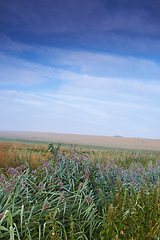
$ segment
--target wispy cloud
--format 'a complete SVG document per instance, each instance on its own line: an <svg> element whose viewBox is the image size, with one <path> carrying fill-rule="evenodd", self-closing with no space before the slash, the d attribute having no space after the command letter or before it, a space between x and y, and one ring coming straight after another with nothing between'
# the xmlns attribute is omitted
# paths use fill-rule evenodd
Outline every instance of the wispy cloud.
<svg viewBox="0 0 160 240"><path fill-rule="evenodd" d="M146 81L150 81L159 82L160 68L159 63L154 60L146 60L146 59L128 56L122 56L110 54L101 53L95 53L87 51L64 50L51 47L30 47L29 45L25 45L20 47L19 43L13 42L13 48L18 49L19 46L19 53L17 58L16 54L10 50L11 46L8 40L8 49L6 44L6 48L9 52L0 55L1 70L6 66L18 69L18 67L23 70L27 69L31 70L35 72L41 70L41 76L43 71L49 76L59 74L59 70L66 73L66 79L70 72L77 74L78 73L83 74L85 79L85 75L90 75L94 77L99 76L97 77L118 78L122 78L126 80ZM38 64L38 59L42 62ZM0 51L4 52L2 47ZM24 58L24 52L26 53ZM28 57L32 54L32 57ZM36 58L34 60L34 54ZM37 63L34 63L36 59L36 61ZM80 81L83 82L83 79ZM46 80L44 76L45 82Z"/></svg>
<svg viewBox="0 0 160 240"><path fill-rule="evenodd" d="M95 134L102 135L121 135L133 137L159 137L158 127L158 123L160 109L159 105L160 99L160 84L159 80L160 68L158 64L154 61L131 57L124 57L116 55L80 51L67 50L45 47L30 47L26 45L19 48L17 56L6 44L5 50L0 53L0 102L2 111L1 126L4 129L11 129L45 131ZM36 62L31 58L26 58L22 55L24 51L30 52L32 50L38 57L46 59L45 63ZM14 113L18 117L12 117ZM16 42L12 44L16 46Z"/></svg>
<svg viewBox="0 0 160 240"><path fill-rule="evenodd" d="M0 83L3 88L12 86L13 89L19 86L23 87L23 86L27 87L26 90L31 92L35 91L35 87L39 89L38 91L46 92L49 94L57 94L63 96L70 96L70 102L72 102L74 97L88 99L96 99L101 101L110 102L128 103L128 104L141 106L142 105L149 107L157 106L159 101L160 91L160 85L158 77L160 69L156 63L139 59L133 58L130 59L108 55L104 55L87 53L77 53L77 61L74 69L72 66L76 60L72 55L75 56L75 52L71 52L69 56L65 53L61 59L61 66L65 66L65 62L67 61L67 71L64 67L58 68L34 63L6 55L1 55L0 62L0 70L1 79ZM107 77L107 70L103 67L102 67L103 77L93 71L97 68L108 64L109 62L109 67L113 69L117 65L117 73L119 71L119 78L111 77L109 72ZM141 77L144 70L149 69L148 78L147 80ZM136 79L134 76L135 70L132 64L138 67L140 72ZM96 56L98 60L97 65L95 64L96 60ZM78 72L76 72L77 66L79 66ZM124 73L127 76L124 78ZM34 86L33 91L31 87ZM69 61L71 57L72 61ZM127 70L129 74L126 74ZM84 71L84 66L86 67ZM84 62L81 60L84 59Z"/></svg>
<svg viewBox="0 0 160 240"><path fill-rule="evenodd" d="M0 84L7 85L7 84L12 85L20 85L24 86L24 85L28 86L33 85L40 85L49 82L54 82L54 81L57 77L58 74L59 76L59 72L57 69L46 66L44 66L41 64L32 63L21 59L16 57L15 57L2 54L0 56Z"/></svg>

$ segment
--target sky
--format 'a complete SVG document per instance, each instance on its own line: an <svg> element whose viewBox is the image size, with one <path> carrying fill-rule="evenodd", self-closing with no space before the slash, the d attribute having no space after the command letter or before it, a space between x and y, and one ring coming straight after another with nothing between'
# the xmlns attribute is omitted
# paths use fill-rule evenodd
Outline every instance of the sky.
<svg viewBox="0 0 160 240"><path fill-rule="evenodd" d="M112 136L134 137L160 139L160 26L160 0L154 0L38 0L0 0L0 116L0 130L32 131Z"/></svg>

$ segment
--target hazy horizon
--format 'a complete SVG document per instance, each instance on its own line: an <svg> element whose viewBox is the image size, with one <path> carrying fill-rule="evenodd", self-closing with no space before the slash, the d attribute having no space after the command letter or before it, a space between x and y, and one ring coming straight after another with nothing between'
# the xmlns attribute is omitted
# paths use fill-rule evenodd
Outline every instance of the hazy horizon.
<svg viewBox="0 0 160 240"><path fill-rule="evenodd" d="M160 18L160 2L147 0L124 1L116 0L62 0L44 0L27 1L21 0L0 0L0 103L1 109L0 130L62 133L104 136L118 136L134 138L160 139L160 30L159 26Z"/></svg>
<svg viewBox="0 0 160 240"><path fill-rule="evenodd" d="M114 136L108 135L101 135L89 134L73 133L66 133L60 132L62 133L56 132L40 131L30 131L14 130L4 130L6 129L2 130L0 128L0 134L1 136L1 132L10 132L15 133L13 132L24 133L43 133L41 134L45 133L50 134L67 135L76 135L91 136L104 137L119 138L128 138L143 139L150 140L148 139L155 140L160 140L159 138L145 138L141 137L143 138L136 136L138 137L128 137L120 135L112 135Z"/></svg>

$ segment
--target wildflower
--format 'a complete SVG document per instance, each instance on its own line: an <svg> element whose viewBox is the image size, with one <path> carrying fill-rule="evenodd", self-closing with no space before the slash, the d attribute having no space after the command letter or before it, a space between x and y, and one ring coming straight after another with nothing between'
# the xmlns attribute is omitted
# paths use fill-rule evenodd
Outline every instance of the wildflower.
<svg viewBox="0 0 160 240"><path fill-rule="evenodd" d="M63 187L63 184L61 180L62 179L57 178L53 178L53 180L56 180L58 186L60 186L60 191Z"/></svg>
<svg viewBox="0 0 160 240"><path fill-rule="evenodd" d="M98 189L93 190L98 192L102 190L100 188L96 188Z"/></svg>
<svg viewBox="0 0 160 240"><path fill-rule="evenodd" d="M65 159L66 163L66 168L68 168L68 162L67 158Z"/></svg>
<svg viewBox="0 0 160 240"><path fill-rule="evenodd" d="M90 205L93 201L94 200L90 197L86 197L85 199Z"/></svg>
<svg viewBox="0 0 160 240"><path fill-rule="evenodd" d="M48 201L47 203L46 201L43 206L43 212L46 210L49 205Z"/></svg>
<svg viewBox="0 0 160 240"><path fill-rule="evenodd" d="M124 233L122 229L120 233L122 235L124 235Z"/></svg>
<svg viewBox="0 0 160 240"><path fill-rule="evenodd" d="M89 168L88 166L85 170L85 176L84 174L83 178L89 180L89 170L88 172Z"/></svg>
<svg viewBox="0 0 160 240"><path fill-rule="evenodd" d="M63 197L62 193L60 196L60 201L62 201Z"/></svg>
<svg viewBox="0 0 160 240"><path fill-rule="evenodd" d="M5 181L5 177L4 174L1 174L0 182L4 183L3 182Z"/></svg>
<svg viewBox="0 0 160 240"><path fill-rule="evenodd" d="M81 190L81 189L83 185L82 181L79 185L78 189Z"/></svg>
<svg viewBox="0 0 160 240"><path fill-rule="evenodd" d="M21 165L20 168L22 170L23 170L27 167L25 165Z"/></svg>
<svg viewBox="0 0 160 240"><path fill-rule="evenodd" d="M16 167L16 169L19 173L21 170L21 168L20 167Z"/></svg>
<svg viewBox="0 0 160 240"><path fill-rule="evenodd" d="M41 172L43 173L40 175L44 177L46 174L45 172Z"/></svg>
<svg viewBox="0 0 160 240"><path fill-rule="evenodd" d="M18 172L17 170L11 167L9 168L8 169L7 173L12 176L16 175Z"/></svg>
<svg viewBox="0 0 160 240"><path fill-rule="evenodd" d="M43 183L41 181L39 184L39 190L41 191L45 190L45 187Z"/></svg>
<svg viewBox="0 0 160 240"><path fill-rule="evenodd" d="M12 186L10 185L6 188L6 192L10 194L12 190Z"/></svg>
<svg viewBox="0 0 160 240"><path fill-rule="evenodd" d="M43 160L42 158L41 163L45 164L46 162L44 158Z"/></svg>
<svg viewBox="0 0 160 240"><path fill-rule="evenodd" d="M54 173L58 172L57 171L57 167L58 169L57 165L54 170Z"/></svg>
<svg viewBox="0 0 160 240"><path fill-rule="evenodd" d="M58 186L60 186L60 190L62 190L63 186L63 183L60 181L59 180Z"/></svg>

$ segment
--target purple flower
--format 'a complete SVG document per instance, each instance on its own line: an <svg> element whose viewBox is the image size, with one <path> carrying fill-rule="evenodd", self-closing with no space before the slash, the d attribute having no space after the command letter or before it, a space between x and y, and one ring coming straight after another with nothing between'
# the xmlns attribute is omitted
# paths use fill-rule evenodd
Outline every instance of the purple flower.
<svg viewBox="0 0 160 240"><path fill-rule="evenodd" d="M22 170L23 170L27 167L25 165L21 165L20 168Z"/></svg>
<svg viewBox="0 0 160 240"><path fill-rule="evenodd" d="M21 168L20 167L16 167L16 169L19 173L21 170Z"/></svg>
<svg viewBox="0 0 160 240"><path fill-rule="evenodd" d="M43 212L46 210L49 205L49 203L47 201L45 204L44 202L43 208Z"/></svg>
<svg viewBox="0 0 160 240"><path fill-rule="evenodd" d="M46 172L42 172L41 176L43 176L43 178L46 174Z"/></svg>
<svg viewBox="0 0 160 240"><path fill-rule="evenodd" d="M95 191L101 191L101 189L99 188L97 189L93 190Z"/></svg>
<svg viewBox="0 0 160 240"><path fill-rule="evenodd" d="M83 182L82 181L79 185L78 189L81 190L82 186L83 186Z"/></svg>
<svg viewBox="0 0 160 240"><path fill-rule="evenodd" d="M67 158L65 158L66 164L66 168L68 168L68 162Z"/></svg>
<svg viewBox="0 0 160 240"><path fill-rule="evenodd" d="M60 201L62 201L63 197L62 193L60 196Z"/></svg>
<svg viewBox="0 0 160 240"><path fill-rule="evenodd" d="M18 172L17 170L11 167L9 168L8 169L7 173L12 176L16 175Z"/></svg>
<svg viewBox="0 0 160 240"><path fill-rule="evenodd" d="M5 177L4 174L1 174L0 182L4 183L3 182L5 181Z"/></svg>
<svg viewBox="0 0 160 240"><path fill-rule="evenodd" d="M6 192L10 194L12 191L12 186L10 185L6 188Z"/></svg>
<svg viewBox="0 0 160 240"><path fill-rule="evenodd" d="M58 172L57 171L57 167L58 169L57 165L54 170L54 173Z"/></svg>
<svg viewBox="0 0 160 240"><path fill-rule="evenodd" d="M86 197L85 199L90 205L93 201L94 200L90 197Z"/></svg>
<svg viewBox="0 0 160 240"><path fill-rule="evenodd" d="M41 163L45 164L46 163L44 158L43 160L42 158Z"/></svg>
<svg viewBox="0 0 160 240"><path fill-rule="evenodd" d="M88 173L89 168L88 166L85 170L85 176L84 174L83 178L89 180L89 171Z"/></svg>
<svg viewBox="0 0 160 240"><path fill-rule="evenodd" d="M41 191L45 190L45 187L43 183L41 181L39 184L39 190Z"/></svg>
<svg viewBox="0 0 160 240"><path fill-rule="evenodd" d="M63 184L61 180L62 179L57 178L53 178L53 180L56 180L58 186L60 186L60 191L63 187Z"/></svg>

